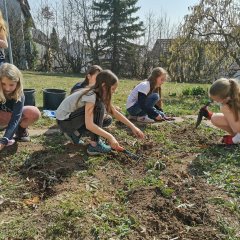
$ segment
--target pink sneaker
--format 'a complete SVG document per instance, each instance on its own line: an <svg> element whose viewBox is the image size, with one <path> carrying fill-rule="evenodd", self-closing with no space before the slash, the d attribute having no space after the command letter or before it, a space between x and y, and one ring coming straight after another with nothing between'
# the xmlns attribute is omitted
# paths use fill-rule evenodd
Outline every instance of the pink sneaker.
<svg viewBox="0 0 240 240"><path fill-rule="evenodd" d="M9 140L7 146L11 146L12 145L16 142L14 141L16 140L13 139Z"/></svg>

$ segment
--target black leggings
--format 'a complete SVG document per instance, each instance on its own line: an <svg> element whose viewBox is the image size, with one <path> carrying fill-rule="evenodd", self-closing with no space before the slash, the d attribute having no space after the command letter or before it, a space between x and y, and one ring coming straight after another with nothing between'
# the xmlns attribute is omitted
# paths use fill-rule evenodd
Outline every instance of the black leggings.
<svg viewBox="0 0 240 240"><path fill-rule="evenodd" d="M98 142L99 140L99 136L89 131L87 131L85 123L85 106L84 106L71 113L68 119L66 120L58 120L58 125L61 131L70 135L77 131L82 135L85 133L89 133L90 136L92 141L94 141ZM103 103L99 101L96 101L94 109L94 113L93 120L95 124L102 128L103 127L103 123L104 111L105 108Z"/></svg>

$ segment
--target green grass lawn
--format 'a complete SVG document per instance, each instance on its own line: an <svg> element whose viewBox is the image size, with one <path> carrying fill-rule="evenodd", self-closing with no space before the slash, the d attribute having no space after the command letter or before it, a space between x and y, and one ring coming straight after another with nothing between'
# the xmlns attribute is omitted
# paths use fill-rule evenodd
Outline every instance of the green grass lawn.
<svg viewBox="0 0 240 240"><path fill-rule="evenodd" d="M175 115L196 114L200 105L207 103L206 102L208 98L207 94L208 84L197 84L175 83L168 82L163 85L163 88L164 110ZM36 91L36 98L37 106L41 108L43 104L43 89L48 88L56 88L66 90L68 95L69 94L71 87L77 82L81 80L82 81L84 77L82 76L57 74L53 74L29 72L23 72L24 76L24 88L34 88ZM120 83L116 93L113 98L114 104L121 107L123 112L125 112L125 105L127 97L131 91L133 87L137 85L141 81L137 80L120 79ZM199 86L206 90L206 94L202 96L184 96L183 93L184 90L198 87Z"/></svg>
<svg viewBox="0 0 240 240"><path fill-rule="evenodd" d="M194 239L208 240L212 239L231 240L240 240L240 230L239 226L240 216L240 163L239 146L228 147L217 144L217 140L223 135L222 131L201 125L195 130L193 120L189 120L175 125L164 123L154 125L138 126L145 132L146 138L141 141L137 141L130 131L120 123L116 122L108 129L122 145L139 156L138 162L121 153L113 152L109 155L90 157L86 155L86 147L81 147L69 144L62 134L58 133L53 135L33 137L31 143L19 143L5 149L0 154L0 240L12 239L39 240L45 239L62 240L88 239L93 240L126 239L130 240L145 239ZM208 101L207 93L203 96L187 96L182 94L186 89L199 87L195 84L186 84L166 83L163 87L164 111L178 116L197 113L200 106ZM25 88L36 88L37 107L42 107L42 88L59 88L68 91L79 80L78 76L24 72ZM119 87L113 100L125 113L125 102L130 91L140 81L121 79ZM56 122L43 117L34 127L39 128L51 127ZM203 89L207 89L210 85L200 85Z"/></svg>

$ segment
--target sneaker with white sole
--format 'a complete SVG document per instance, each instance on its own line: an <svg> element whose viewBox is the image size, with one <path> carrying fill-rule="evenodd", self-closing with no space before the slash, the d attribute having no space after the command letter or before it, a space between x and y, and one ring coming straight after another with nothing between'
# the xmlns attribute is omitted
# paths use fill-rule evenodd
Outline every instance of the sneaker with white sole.
<svg viewBox="0 0 240 240"><path fill-rule="evenodd" d="M92 146L90 143L87 149L87 153L90 155L98 155L105 154L111 152L111 150L112 150L110 146L106 144L101 140L98 141L96 146Z"/></svg>
<svg viewBox="0 0 240 240"><path fill-rule="evenodd" d="M84 141L80 139L80 137L75 135L74 133L70 134L64 133L64 135L70 142L74 144L83 145L84 143Z"/></svg>
<svg viewBox="0 0 240 240"><path fill-rule="evenodd" d="M8 146L10 146L14 144L15 142L15 140L13 139L9 140L8 141L7 147Z"/></svg>
<svg viewBox="0 0 240 240"><path fill-rule="evenodd" d="M137 119L138 122L147 123L153 123L156 121L150 118L146 115L144 116L138 116Z"/></svg>
<svg viewBox="0 0 240 240"><path fill-rule="evenodd" d="M16 141L23 142L29 142L31 141L28 130L26 129L28 128L23 128L20 126L18 126L18 128L15 134L14 140L15 139Z"/></svg>
<svg viewBox="0 0 240 240"><path fill-rule="evenodd" d="M129 115L128 114L128 119L131 120L135 120L136 121L137 120L137 116Z"/></svg>

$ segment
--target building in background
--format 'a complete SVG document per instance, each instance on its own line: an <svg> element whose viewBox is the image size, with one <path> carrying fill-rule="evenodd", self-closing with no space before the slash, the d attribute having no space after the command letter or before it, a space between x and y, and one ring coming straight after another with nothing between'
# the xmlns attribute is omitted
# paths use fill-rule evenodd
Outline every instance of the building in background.
<svg viewBox="0 0 240 240"><path fill-rule="evenodd" d="M31 50L33 49L31 45L32 44L31 39L31 29L35 27L30 11L30 7L27 0L7 0L6 2L8 14L9 30L11 38L12 51L13 57L13 63L21 69L28 69L29 64L28 61L29 54L31 54ZM4 1L0 1L0 8L3 14L4 18L6 18L6 15L4 5ZM6 51L6 59L8 62L8 51Z"/></svg>

